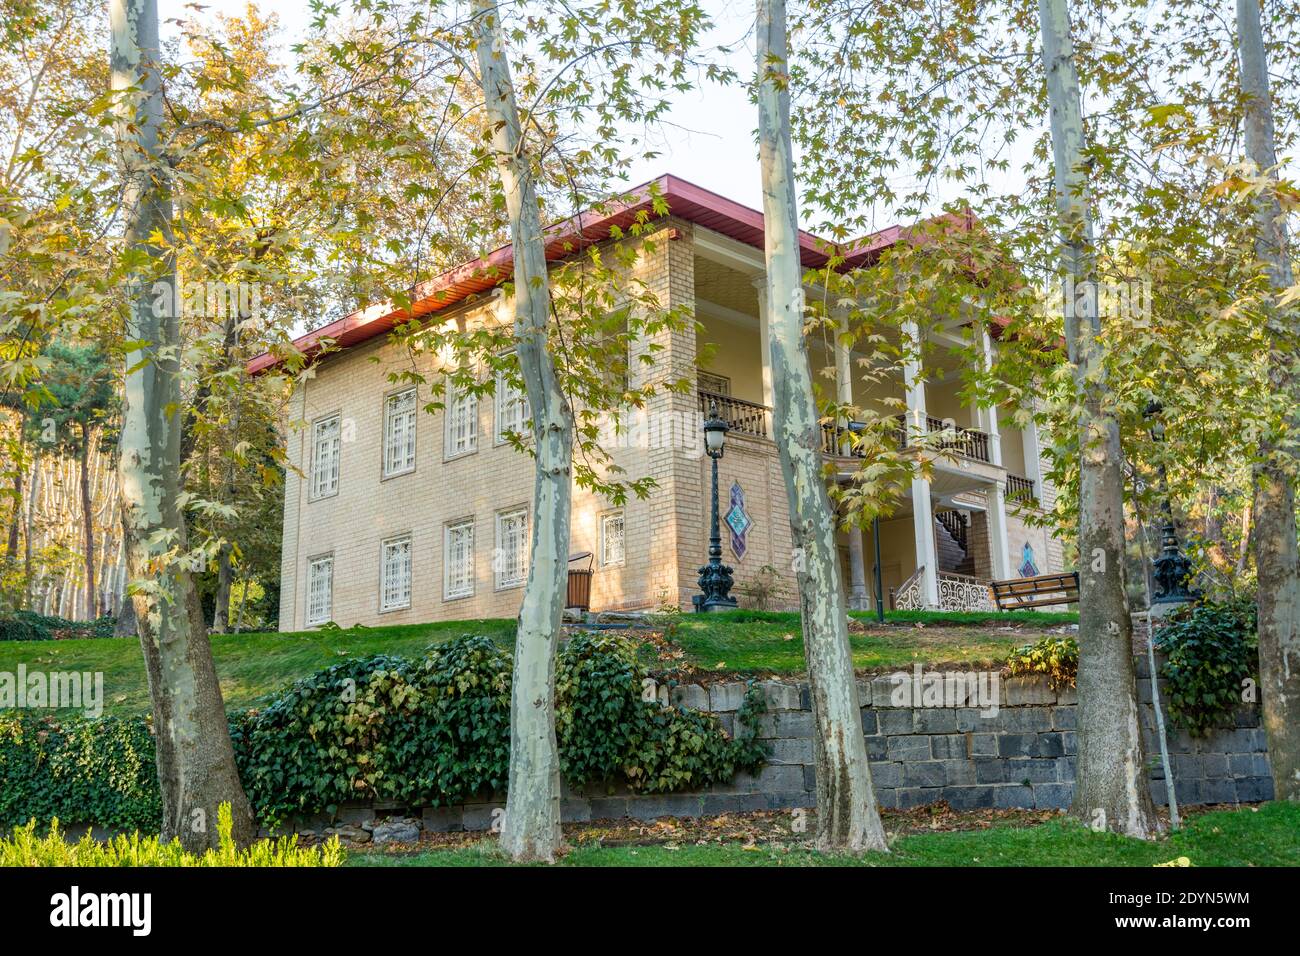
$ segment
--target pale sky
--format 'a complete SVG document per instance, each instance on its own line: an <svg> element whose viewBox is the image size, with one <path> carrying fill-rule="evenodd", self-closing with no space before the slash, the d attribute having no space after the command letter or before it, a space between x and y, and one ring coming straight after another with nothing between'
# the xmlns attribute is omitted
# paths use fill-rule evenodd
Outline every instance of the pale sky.
<svg viewBox="0 0 1300 956"><path fill-rule="evenodd" d="M668 122L654 142L660 157L635 163L627 185L638 185L668 172L756 209L761 206L757 148L752 135L758 119L742 85L727 87L709 85L678 98ZM742 78L753 74L755 58L752 36L754 9L752 0L704 0L711 9L717 26L708 41L714 45L740 45L729 64ZM260 0L254 4L261 10L275 12L286 38L305 33L312 15L304 0L292 0L288 5ZM249 0L203 0L202 16L221 14L240 15ZM165 2L160 9L162 17L175 16L179 5L170 11ZM293 58L286 39L285 59ZM164 36L170 30L164 21Z"/></svg>

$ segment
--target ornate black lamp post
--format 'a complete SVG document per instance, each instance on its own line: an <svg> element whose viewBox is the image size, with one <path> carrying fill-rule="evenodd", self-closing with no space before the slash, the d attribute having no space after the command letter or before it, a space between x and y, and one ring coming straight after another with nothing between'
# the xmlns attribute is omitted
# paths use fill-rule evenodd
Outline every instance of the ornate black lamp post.
<svg viewBox="0 0 1300 956"><path fill-rule="evenodd" d="M1176 531L1168 488L1166 466L1162 463L1158 469L1161 494L1161 508L1163 519L1161 531L1161 552L1152 562L1155 591L1152 601L1156 604L1184 603L1199 598L1199 592L1189 586L1192 574L1191 560L1182 552ZM1164 426L1160 417L1164 408L1159 402L1152 401L1144 411L1144 416L1152 421L1150 432L1153 441L1160 445L1164 440Z"/></svg>
<svg viewBox="0 0 1300 956"><path fill-rule="evenodd" d="M704 422L705 450L711 460L712 483L711 516L708 563L699 570L699 583L702 593L694 596L693 601L697 612L731 609L737 607L737 600L728 595L733 585L732 568L723 564L719 519L718 462L724 452L725 438L730 426L718 416L716 403L710 403L709 418Z"/></svg>

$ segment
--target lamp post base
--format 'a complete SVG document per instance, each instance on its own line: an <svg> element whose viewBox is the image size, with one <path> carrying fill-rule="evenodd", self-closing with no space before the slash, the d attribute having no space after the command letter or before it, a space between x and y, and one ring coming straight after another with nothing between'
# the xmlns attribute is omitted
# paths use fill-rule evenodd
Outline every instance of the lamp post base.
<svg viewBox="0 0 1300 956"><path fill-rule="evenodd" d="M731 567L724 565L718 557L711 557L710 562L700 569L699 583L702 593L693 596L693 603L697 612L705 612L735 609L738 605L737 600L729 595L734 581Z"/></svg>
<svg viewBox="0 0 1300 956"><path fill-rule="evenodd" d="M702 613L733 610L738 608L738 601L731 597L708 599L704 595L698 594L693 596L694 611Z"/></svg>

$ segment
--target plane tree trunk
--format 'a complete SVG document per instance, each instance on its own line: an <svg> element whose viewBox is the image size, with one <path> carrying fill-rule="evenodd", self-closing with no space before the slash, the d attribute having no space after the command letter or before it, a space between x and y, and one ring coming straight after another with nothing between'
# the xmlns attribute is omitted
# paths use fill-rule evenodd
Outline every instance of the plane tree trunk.
<svg viewBox="0 0 1300 956"><path fill-rule="evenodd" d="M83 554L85 582L85 614L87 620L94 620L97 614L95 559L94 517L91 494L89 461L91 449L90 429L88 425L81 425L82 431L79 458L79 477L82 515L84 549Z"/></svg>
<svg viewBox="0 0 1300 956"><path fill-rule="evenodd" d="M1270 436L1261 443L1259 464L1255 468L1253 539L1258 580L1257 617L1263 722L1267 736L1276 800L1300 801L1300 555L1297 548L1295 461L1287 462L1277 436ZM1238 50L1242 91L1245 97L1244 136L1247 155L1263 174L1275 179L1276 156L1272 106L1258 0L1237 0ZM1300 432L1294 344L1297 333L1295 309L1267 309L1269 349L1268 380L1273 396L1290 396L1291 414L1285 422L1292 443ZM1254 219L1256 256L1266 268L1272 290L1279 294L1294 284L1285 219L1275 192L1265 191L1256 194Z"/></svg>
<svg viewBox="0 0 1300 956"><path fill-rule="evenodd" d="M1124 583L1125 542L1119 421L1104 407L1105 383L1096 279L1092 216L1086 181L1085 139L1079 82L1074 62L1068 0L1039 0L1042 54L1047 83L1055 174L1056 201L1061 231L1061 264L1065 282L1064 332L1080 403L1078 433L1080 461L1079 543L1080 601L1078 687L1078 752L1072 814L1094 827L1145 839L1158 834L1160 826L1149 790L1146 757L1141 733L1132 650L1132 626Z"/></svg>
<svg viewBox="0 0 1300 956"><path fill-rule="evenodd" d="M477 56L486 109L493 130L492 146L509 216L514 255L514 342L532 417L536 453L531 555L515 643L511 712L511 740L506 811L501 832L501 846L513 859L553 861L562 844L560 820L560 766L555 727L555 659L566 593L571 511L572 417L547 346L550 305L550 288L532 164L523 136L499 12L494 0L476 0Z"/></svg>
<svg viewBox="0 0 1300 956"><path fill-rule="evenodd" d="M822 471L820 426L803 332L804 317L786 67L788 57L785 0L759 0L757 26L759 137L764 211L769 349L774 383L774 429L788 500L794 548L802 560L797 562L803 633L816 728L815 745L818 820L816 844L821 848L854 851L888 849L872 785L847 628L846 606L836 542L836 523Z"/></svg>
<svg viewBox="0 0 1300 956"><path fill-rule="evenodd" d="M217 809L221 803L231 804L234 841L245 846L256 836L252 813L238 777L222 699L196 589L185 562L186 529L179 505L181 414L179 317L175 308L175 261L169 247L172 210L168 162L158 144L163 112L156 0L110 0L112 87L116 92L117 135L126 177L123 199L126 248L139 255L139 264L128 280L126 340L143 346L127 355L119 459L126 557L151 696L164 810L163 837L178 838L187 849L198 851L217 844Z"/></svg>

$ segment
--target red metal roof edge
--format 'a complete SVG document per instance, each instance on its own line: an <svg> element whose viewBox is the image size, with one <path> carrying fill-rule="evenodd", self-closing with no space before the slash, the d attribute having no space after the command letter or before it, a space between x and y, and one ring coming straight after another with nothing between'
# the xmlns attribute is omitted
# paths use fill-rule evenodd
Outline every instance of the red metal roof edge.
<svg viewBox="0 0 1300 956"><path fill-rule="evenodd" d="M626 228L641 211L650 208L655 189L667 204L671 215L699 224L759 249L763 249L764 214L671 174L662 176L627 191L628 199L594 208L551 224L545 229L547 261L558 261L594 243L606 240L614 227ZM509 243L480 258L467 262L415 287L410 310L396 309L386 302L358 310L297 337L292 344L297 351L310 355L321 350L324 340L332 340L336 348L347 348L391 331L400 321L438 312L503 282L513 269L513 248ZM891 226L840 252L847 267L857 267L905 235L902 226ZM806 269L826 264L828 243L801 229L799 233L800 259ZM267 351L250 360L247 369L253 375L279 364L281 357Z"/></svg>

